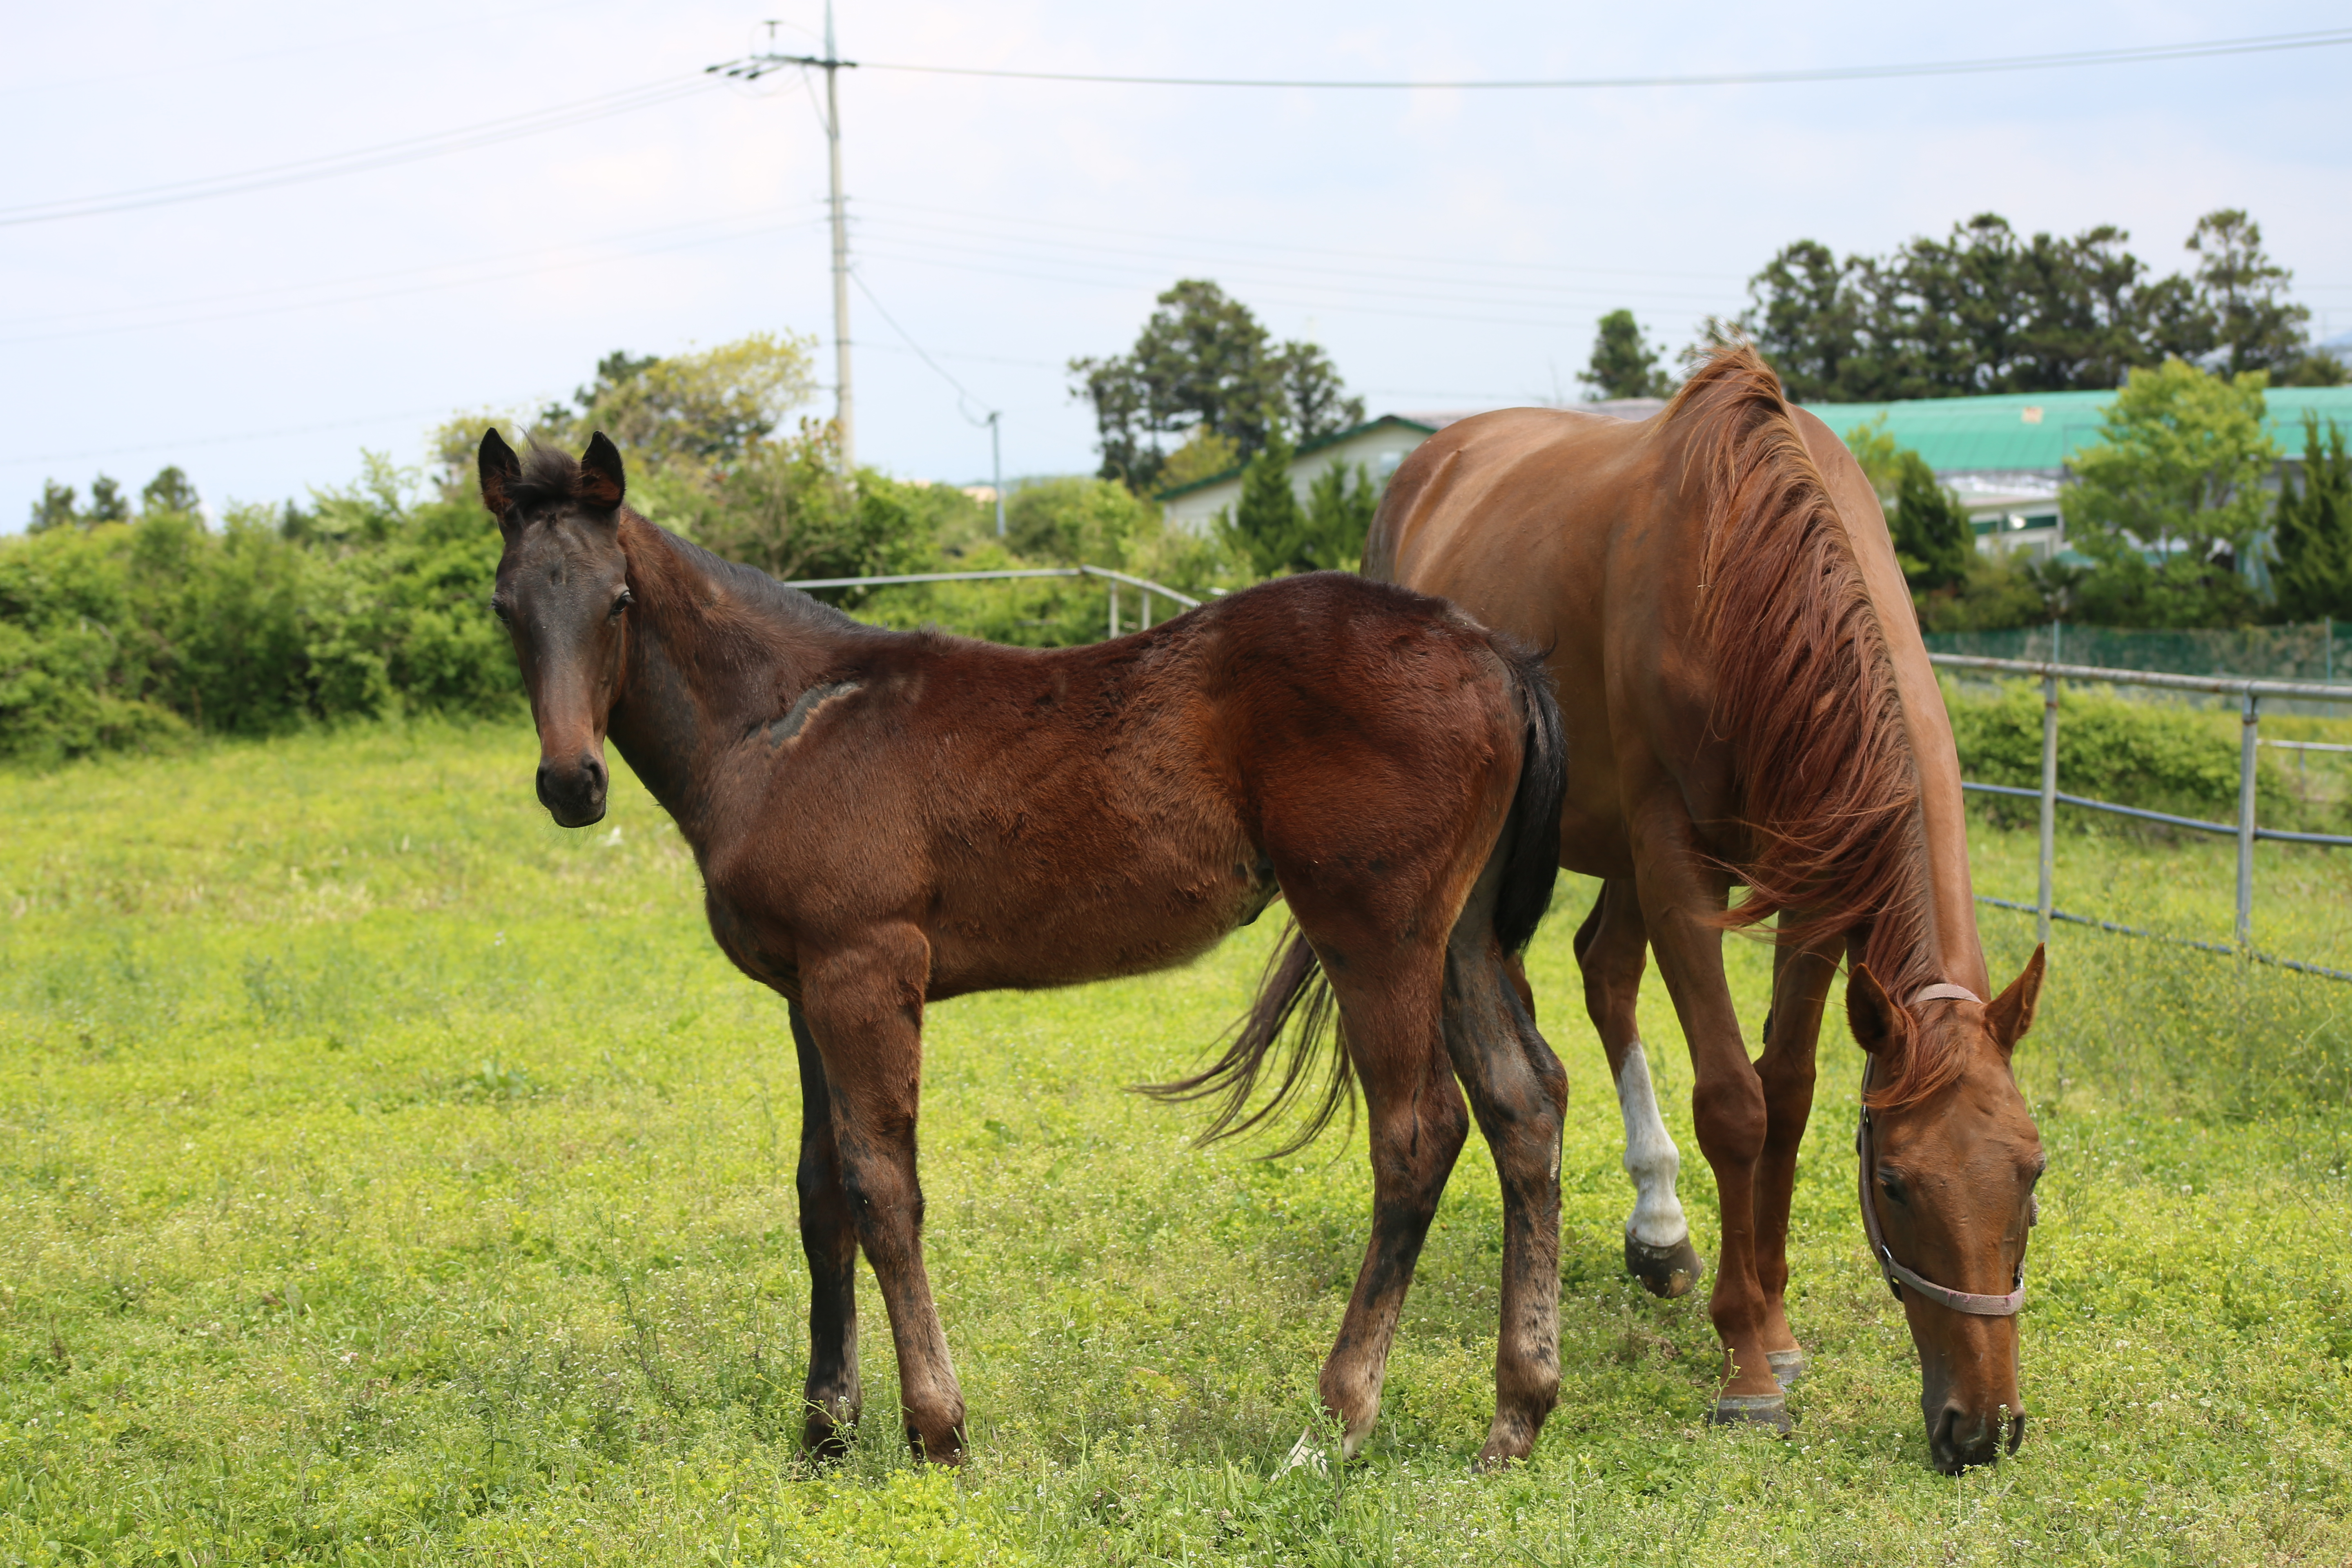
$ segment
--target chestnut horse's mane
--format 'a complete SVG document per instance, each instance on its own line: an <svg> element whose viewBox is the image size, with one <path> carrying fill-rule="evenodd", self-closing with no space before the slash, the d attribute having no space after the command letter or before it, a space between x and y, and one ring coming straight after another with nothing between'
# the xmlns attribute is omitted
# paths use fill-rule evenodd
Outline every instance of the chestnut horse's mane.
<svg viewBox="0 0 2352 1568"><path fill-rule="evenodd" d="M1752 928L1777 915L1782 942L1847 937L1882 985L1899 1002L1945 977L1939 972L1918 772L1880 612L1870 596L1845 525L1790 412L1775 374L1747 343L1720 348L1682 386L1661 423L1685 442L1685 483L1698 482L1706 510L1699 574L1698 625L1713 656L1716 736L1729 744L1748 845L1730 870L1749 890L1724 917L1731 928ZM1873 1103L1899 1106L1923 1100L1958 1076L1958 1057L1927 1047L1882 1064Z"/></svg>

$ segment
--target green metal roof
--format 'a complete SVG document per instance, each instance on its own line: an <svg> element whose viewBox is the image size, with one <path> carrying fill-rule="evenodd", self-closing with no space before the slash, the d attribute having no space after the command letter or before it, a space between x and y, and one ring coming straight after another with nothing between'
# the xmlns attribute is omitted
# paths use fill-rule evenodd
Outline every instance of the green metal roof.
<svg viewBox="0 0 2352 1568"><path fill-rule="evenodd" d="M2063 467L2074 449L2095 440L2112 391L1991 395L1880 403L1804 405L1840 436L1885 414L1887 432L1901 445L1915 449L1938 472L1981 470L2055 470ZM2303 457L2305 413L2315 413L2324 426L2331 419L2352 430L2352 387L2310 388L2273 388L2266 393L2266 427L2287 458Z"/></svg>

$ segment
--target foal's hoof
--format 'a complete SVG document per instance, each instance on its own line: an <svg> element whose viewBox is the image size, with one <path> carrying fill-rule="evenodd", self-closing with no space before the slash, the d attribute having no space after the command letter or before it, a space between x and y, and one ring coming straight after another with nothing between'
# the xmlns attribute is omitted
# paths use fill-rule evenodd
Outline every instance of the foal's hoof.
<svg viewBox="0 0 2352 1568"><path fill-rule="evenodd" d="M1720 1396L1716 1400L1708 1419L1712 1425L1764 1426L1783 1436L1788 1436L1793 1426L1783 1394Z"/></svg>
<svg viewBox="0 0 2352 1568"><path fill-rule="evenodd" d="M1784 1391L1791 1387L1805 1375L1810 1363L1802 1349L1767 1352L1768 1363L1774 1377Z"/></svg>
<svg viewBox="0 0 2352 1568"><path fill-rule="evenodd" d="M846 1457L850 1451L856 1416L854 1411L838 1415L812 1401L804 1422L802 1441L803 1452L811 1459L822 1462L835 1461Z"/></svg>
<svg viewBox="0 0 2352 1568"><path fill-rule="evenodd" d="M1654 1295L1669 1300L1687 1294L1703 1271L1702 1262L1687 1237L1667 1247L1654 1247L1638 1240L1629 1229L1624 1241L1625 1268Z"/></svg>

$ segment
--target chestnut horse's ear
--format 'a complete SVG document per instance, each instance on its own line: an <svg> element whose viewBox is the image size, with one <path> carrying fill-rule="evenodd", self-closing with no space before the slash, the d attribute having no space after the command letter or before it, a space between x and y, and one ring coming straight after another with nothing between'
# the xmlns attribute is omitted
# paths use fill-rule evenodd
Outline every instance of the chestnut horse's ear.
<svg viewBox="0 0 2352 1568"><path fill-rule="evenodd" d="M617 447L601 430L594 433L581 460L582 477L578 499L601 509L616 509L622 504L626 489L622 458Z"/></svg>
<svg viewBox="0 0 2352 1568"><path fill-rule="evenodd" d="M478 451L478 465L482 498L486 506L503 524L511 507L509 486L520 477L520 465L514 452L493 426L487 430Z"/></svg>
<svg viewBox="0 0 2352 1568"><path fill-rule="evenodd" d="M2045 972L2045 948L2039 944L2018 978L1986 1007L1986 1022L2004 1054L2010 1053L2032 1027Z"/></svg>
<svg viewBox="0 0 2352 1568"><path fill-rule="evenodd" d="M1908 1044L1912 1026L1909 1016L1894 1002L1864 964L1857 963L1852 969L1847 994L1848 1020L1854 1037L1864 1050L1874 1055Z"/></svg>

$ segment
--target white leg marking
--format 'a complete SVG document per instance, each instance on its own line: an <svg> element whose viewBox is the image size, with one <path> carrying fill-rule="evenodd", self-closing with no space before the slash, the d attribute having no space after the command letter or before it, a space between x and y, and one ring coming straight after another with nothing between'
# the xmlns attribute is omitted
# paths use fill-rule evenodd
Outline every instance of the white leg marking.
<svg viewBox="0 0 2352 1568"><path fill-rule="evenodd" d="M1631 1044L1616 1082L1626 1138L1622 1164L1636 1188L1636 1201L1626 1229L1636 1241L1652 1247L1670 1247L1687 1239L1688 1226L1675 1191L1680 1155L1659 1115L1651 1077L1640 1041Z"/></svg>

